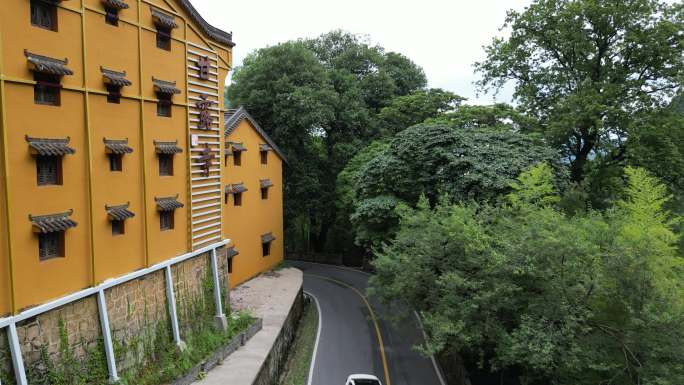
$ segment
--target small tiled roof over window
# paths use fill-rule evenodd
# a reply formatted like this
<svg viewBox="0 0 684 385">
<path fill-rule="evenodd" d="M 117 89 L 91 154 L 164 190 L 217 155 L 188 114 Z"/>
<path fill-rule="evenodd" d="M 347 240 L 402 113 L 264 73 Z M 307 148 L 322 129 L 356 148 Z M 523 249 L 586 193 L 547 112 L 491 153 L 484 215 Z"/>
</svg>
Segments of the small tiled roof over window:
<svg viewBox="0 0 684 385">
<path fill-rule="evenodd" d="M 269 233 L 268 233 L 261 235 L 261 239 L 262 243 L 267 243 L 271 242 L 276 239 L 270 231 Z"/>
<path fill-rule="evenodd" d="M 70 139 L 69 137 L 62 139 L 38 138 L 30 137 L 26 134 L 25 138 L 28 143 L 32 153 L 36 155 L 47 156 L 61 156 L 69 154 L 74 154 L 76 151 L 72 148 L 68 146 Z"/>
<path fill-rule="evenodd" d="M 245 187 L 243 183 L 238 183 L 234 184 L 229 184 L 225 186 L 225 193 L 228 194 L 242 193 L 248 191 L 246 187 Z"/>
<path fill-rule="evenodd" d="M 64 76 L 65 75 L 73 75 L 73 71 L 67 67 L 68 59 L 62 60 L 32 53 L 25 49 L 24 54 L 27 58 L 29 68 L 33 71 L 54 75 Z"/>
<path fill-rule="evenodd" d="M 120 0 L 101 0 L 104 5 L 113 8 L 120 10 L 123 9 L 128 9 L 129 5 L 124 1 Z"/>
<path fill-rule="evenodd" d="M 132 153 L 133 149 L 128 145 L 128 139 L 123 139 L 119 140 L 115 139 L 109 139 L 103 138 L 104 145 L 107 153 L 114 154 L 125 154 Z"/>
<path fill-rule="evenodd" d="M 174 196 L 168 197 L 154 197 L 157 207 L 158 211 L 166 212 L 167 211 L 172 211 L 176 209 L 184 207 L 184 204 L 178 201 L 178 195 Z"/>
<path fill-rule="evenodd" d="M 33 231 L 37 233 L 49 233 L 63 231 L 77 226 L 78 223 L 69 218 L 72 214 L 74 210 L 69 210 L 69 211 L 62 213 L 34 216 L 29 214 L 29 219 L 33 226 Z"/>
<path fill-rule="evenodd" d="M 240 152 L 247 151 L 247 150 L 243 143 L 233 142 L 228 142 L 228 143 L 230 146 L 230 151 L 233 152 Z"/>
<path fill-rule="evenodd" d="M 260 144 L 259 147 L 261 152 L 272 151 L 273 149 L 270 145 L 266 144 Z"/>
<path fill-rule="evenodd" d="M 150 8 L 155 25 L 161 27 L 170 29 L 179 27 L 175 21 L 175 16 L 171 14 L 165 12 L 155 7 L 150 7 Z"/>
<path fill-rule="evenodd" d="M 152 77 L 152 79 L 154 86 L 155 92 L 166 94 L 179 94 L 181 93 L 180 89 L 176 88 L 176 81 L 167 81 L 163 80 Z"/>
<path fill-rule="evenodd" d="M 136 215 L 129 210 L 130 203 L 122 205 L 115 205 L 113 206 L 105 205 L 105 209 L 107 213 L 109 220 L 121 221 L 132 218 Z"/>
<path fill-rule="evenodd" d="M 273 182 L 269 179 L 260 179 L 260 187 L 263 188 L 268 188 L 273 186 Z"/>
<path fill-rule="evenodd" d="M 181 153 L 184 151 L 177 145 L 178 141 L 159 141 L 155 140 L 154 142 L 156 153 L 161 154 L 174 154 Z"/>
<path fill-rule="evenodd" d="M 230 247 L 226 249 L 226 257 L 228 258 L 232 258 L 235 256 L 239 255 L 239 251 L 234 247 Z"/>
<path fill-rule="evenodd" d="M 100 67 L 103 78 L 105 83 L 114 85 L 122 87 L 125 86 L 131 86 L 132 82 L 126 79 L 126 72 L 124 71 L 120 72 L 104 68 L 105 67 Z"/>
</svg>

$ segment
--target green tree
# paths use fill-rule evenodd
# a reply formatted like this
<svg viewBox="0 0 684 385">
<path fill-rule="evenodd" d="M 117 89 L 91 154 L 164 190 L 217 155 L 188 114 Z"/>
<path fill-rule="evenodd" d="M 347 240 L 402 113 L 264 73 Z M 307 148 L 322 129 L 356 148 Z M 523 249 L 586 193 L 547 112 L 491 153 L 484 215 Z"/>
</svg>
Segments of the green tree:
<svg viewBox="0 0 684 385">
<path fill-rule="evenodd" d="M 514 107 L 506 104 L 501 103 L 488 106 L 478 105 L 459 105 L 452 111 L 448 111 L 425 121 L 431 123 L 441 123 L 455 125 L 466 129 L 473 128 L 481 128 L 485 127 L 519 131 L 529 131 L 534 121 L 534 120 L 517 111 Z"/>
<path fill-rule="evenodd" d="M 366 163 L 356 181 L 356 194 L 357 200 L 352 220 L 359 244 L 368 247 L 378 246 L 393 233 L 397 220 L 394 209 L 397 204 L 403 202 L 411 206 L 415 205 L 422 193 L 434 205 L 445 192 L 454 201 L 467 201 L 473 199 L 481 201 L 493 200 L 510 190 L 510 184 L 520 172 L 541 161 L 555 162 L 557 155 L 541 141 L 528 135 L 497 129 L 481 128 L 465 130 L 461 126 L 435 123 L 415 125 L 397 134 L 390 142 L 388 148 Z"/>
<path fill-rule="evenodd" d="M 407 95 L 397 97 L 392 100 L 389 105 L 381 109 L 377 117 L 378 125 L 382 133 L 392 135 L 407 128 L 416 124 L 421 123 L 430 118 L 434 118 L 453 110 L 465 99 L 453 93 L 439 89 L 429 89 L 425 90 L 419 90 Z"/>
<path fill-rule="evenodd" d="M 568 216 L 557 208 L 558 193 L 553 187 L 553 171 L 547 164 L 539 164 L 522 173 L 514 183 L 506 201 L 494 206 L 454 203 L 443 197 L 432 209 L 426 198 L 420 198 L 415 209 L 400 204 L 397 210 L 400 224 L 396 236 L 379 252 L 373 263 L 378 272 L 370 281 L 370 294 L 392 306 L 396 314 L 417 308 L 423 318 L 428 337 L 424 351 L 458 353 L 470 367 L 495 372 L 505 371 L 507 382 L 533 385 L 658 384 L 676 385 L 684 382 L 684 365 L 680 360 L 684 335 L 684 264 L 675 247 L 678 236 L 671 230 L 678 220 L 666 208 L 669 197 L 666 187 L 644 170 L 627 168 L 624 196 L 610 211 Z"/>
<path fill-rule="evenodd" d="M 515 84 L 515 98 L 521 110 L 540 121 L 536 128 L 561 150 L 570 167 L 572 179 L 577 182 L 584 181 L 591 159 L 597 165 L 609 165 L 624 158 L 627 140 L 634 129 L 635 116 L 658 112 L 679 88 L 684 70 L 682 55 L 684 51 L 684 5 L 678 2 L 670 5 L 658 0 L 536 0 L 522 12 L 509 11 L 505 25 L 512 30 L 508 38 L 496 38 L 486 49 L 487 59 L 475 65 L 482 78 L 479 83 L 482 89 L 499 89 L 509 81 Z"/>
</svg>

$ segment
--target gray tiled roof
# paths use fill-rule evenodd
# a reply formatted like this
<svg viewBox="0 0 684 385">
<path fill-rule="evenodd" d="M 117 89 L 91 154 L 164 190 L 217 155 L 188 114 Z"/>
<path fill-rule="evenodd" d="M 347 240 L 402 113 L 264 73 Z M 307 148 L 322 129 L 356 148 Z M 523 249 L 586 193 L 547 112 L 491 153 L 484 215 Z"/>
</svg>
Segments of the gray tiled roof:
<svg viewBox="0 0 684 385">
<path fill-rule="evenodd" d="M 276 239 L 270 231 L 269 233 L 268 233 L 261 235 L 261 239 L 262 243 L 267 243 L 271 242 Z"/>
<path fill-rule="evenodd" d="M 178 195 L 174 196 L 168 197 L 154 197 L 157 207 L 158 211 L 172 211 L 176 209 L 184 207 L 183 203 L 178 201 Z"/>
<path fill-rule="evenodd" d="M 260 152 L 271 151 L 274 149 L 268 144 L 260 144 L 259 146 Z"/>
<path fill-rule="evenodd" d="M 236 152 L 238 152 L 247 151 L 246 147 L 244 147 L 243 143 L 233 142 L 228 142 L 231 148 L 231 151 Z"/>
<path fill-rule="evenodd" d="M 233 47 L 235 45 L 232 40 L 232 34 L 221 30 L 211 25 L 207 22 L 203 18 L 190 2 L 189 0 L 178 0 L 181 6 L 202 29 L 206 34 L 216 41 L 220 43 L 228 45 L 229 47 Z"/>
<path fill-rule="evenodd" d="M 31 69 L 35 71 L 49 74 L 62 76 L 67 75 L 73 75 L 73 71 L 66 66 L 68 63 L 68 59 L 61 60 L 52 58 L 45 56 L 32 53 L 25 49 L 24 53 L 29 63 L 32 67 Z"/>
<path fill-rule="evenodd" d="M 112 206 L 105 205 L 105 209 L 107 213 L 110 220 L 116 220 L 120 221 L 128 219 L 134 217 L 135 215 L 134 213 L 128 210 L 130 203 L 126 203 L 128 204 Z"/>
<path fill-rule="evenodd" d="M 124 71 L 120 72 L 103 68 L 101 65 L 100 69 L 106 83 L 116 85 L 121 87 L 124 86 L 129 86 L 133 84 L 126 78 L 126 72 Z"/>
<path fill-rule="evenodd" d="M 159 79 L 152 77 L 153 82 L 155 91 L 158 92 L 168 94 L 180 94 L 181 90 L 176 87 L 176 82 L 167 81 Z"/>
<path fill-rule="evenodd" d="M 124 139 L 120 140 L 102 138 L 107 152 L 114 154 L 125 154 L 132 153 L 133 149 L 128 145 L 128 139 Z"/>
<path fill-rule="evenodd" d="M 238 183 L 234 184 L 229 184 L 225 186 L 224 193 L 228 194 L 241 193 L 248 191 L 248 190 L 244 185 L 243 183 Z"/>
<path fill-rule="evenodd" d="M 267 143 L 283 161 L 288 162 L 284 154 L 254 119 L 246 110 L 242 105 L 236 111 L 229 115 L 225 114 L 224 125 L 224 135 L 227 139 L 237 126 L 243 119 L 247 119 Z"/>
<path fill-rule="evenodd" d="M 227 258 L 232 258 L 235 256 L 239 255 L 239 251 L 234 247 L 229 247 L 228 249 L 227 247 L 226 254 Z"/>
<path fill-rule="evenodd" d="M 68 146 L 70 139 L 69 137 L 62 139 L 38 138 L 30 137 L 26 134 L 25 138 L 28 143 L 30 148 L 35 154 L 43 156 L 61 156 L 69 154 L 74 154 L 76 151 L 72 148 Z"/>
<path fill-rule="evenodd" d="M 165 12 L 151 5 L 150 8 L 155 24 L 162 27 L 171 29 L 179 27 L 175 20 L 175 16 L 171 14 Z"/>
<path fill-rule="evenodd" d="M 128 9 L 129 5 L 125 2 L 121 0 L 101 0 L 104 5 L 121 10 L 122 9 Z"/>
<path fill-rule="evenodd" d="M 78 226 L 76 222 L 69 218 L 72 214 L 74 210 L 70 210 L 63 213 L 44 215 L 37 216 L 29 215 L 29 220 L 33 223 L 34 232 L 43 233 L 49 233 L 68 230 L 67 229 Z"/>
<path fill-rule="evenodd" d="M 260 187 L 263 188 L 268 188 L 273 186 L 273 182 L 269 179 L 260 179 Z"/>
<path fill-rule="evenodd" d="M 178 141 L 159 141 L 155 140 L 154 142 L 156 153 L 161 154 L 174 154 L 181 153 L 184 151 L 177 145 Z"/>
</svg>

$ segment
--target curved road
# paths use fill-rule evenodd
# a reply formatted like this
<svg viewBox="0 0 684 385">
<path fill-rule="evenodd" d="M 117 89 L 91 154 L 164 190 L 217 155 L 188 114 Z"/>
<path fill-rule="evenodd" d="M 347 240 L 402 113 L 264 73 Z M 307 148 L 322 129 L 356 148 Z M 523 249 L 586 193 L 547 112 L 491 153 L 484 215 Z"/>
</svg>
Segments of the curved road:
<svg viewBox="0 0 684 385">
<path fill-rule="evenodd" d="M 316 354 L 311 385 L 343 385 L 348 375 L 355 373 L 373 374 L 382 380 L 383 385 L 443 385 L 431 360 L 415 352 L 412 347 L 422 342 L 423 338 L 417 320 L 413 317 L 397 326 L 383 321 L 383 308 L 374 302 L 368 303 L 364 299 L 368 278 L 367 274 L 347 268 L 296 261 L 287 261 L 289 265 L 301 269 L 304 273 L 304 290 L 316 297 L 320 306 L 321 316 L 321 331 Z"/>
</svg>

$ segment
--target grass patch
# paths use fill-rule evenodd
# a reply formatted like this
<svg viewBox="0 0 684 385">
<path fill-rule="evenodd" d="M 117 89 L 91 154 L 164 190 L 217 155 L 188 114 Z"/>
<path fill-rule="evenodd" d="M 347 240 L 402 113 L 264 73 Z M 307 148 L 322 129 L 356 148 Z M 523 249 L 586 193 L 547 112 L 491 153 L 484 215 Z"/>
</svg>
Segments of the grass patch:
<svg viewBox="0 0 684 385">
<path fill-rule="evenodd" d="M 306 385 L 309 371 L 318 328 L 318 311 L 313 301 L 306 301 L 301 321 L 298 326 L 285 368 L 284 373 L 279 384 L 286 385 Z"/>
</svg>

